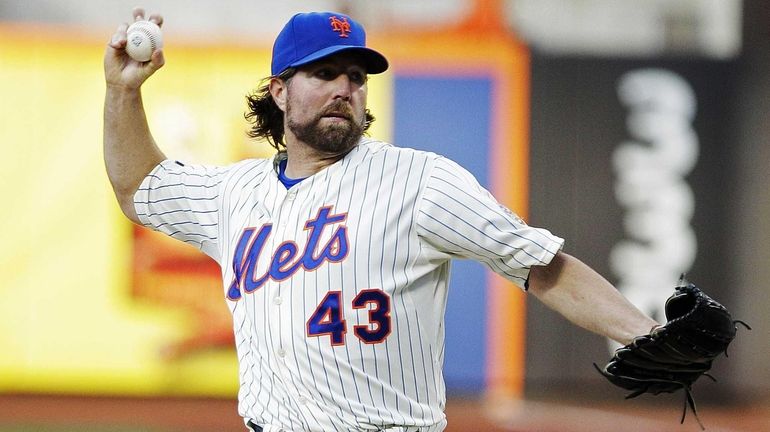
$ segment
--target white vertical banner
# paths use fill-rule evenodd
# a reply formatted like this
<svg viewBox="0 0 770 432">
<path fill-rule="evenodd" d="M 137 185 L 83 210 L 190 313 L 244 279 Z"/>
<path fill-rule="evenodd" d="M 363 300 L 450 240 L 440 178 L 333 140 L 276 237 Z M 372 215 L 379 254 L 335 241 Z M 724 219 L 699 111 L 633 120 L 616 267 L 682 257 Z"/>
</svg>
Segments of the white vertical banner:
<svg viewBox="0 0 770 432">
<path fill-rule="evenodd" d="M 689 83 L 678 74 L 664 69 L 651 68 L 634 70 L 623 75 L 618 83 L 617 92 L 620 103 L 627 108 L 626 129 L 629 138 L 618 145 L 611 158 L 615 176 L 615 199 L 623 210 L 624 238 L 613 246 L 609 258 L 610 271 L 618 278 L 617 287 L 634 304 L 657 319 L 665 321 L 663 299 L 670 295 L 681 274 L 687 273 L 694 263 L 697 252 L 697 239 L 691 223 L 695 207 L 695 196 L 686 178 L 698 161 L 699 141 L 693 126 L 697 105 L 695 94 Z"/>
</svg>

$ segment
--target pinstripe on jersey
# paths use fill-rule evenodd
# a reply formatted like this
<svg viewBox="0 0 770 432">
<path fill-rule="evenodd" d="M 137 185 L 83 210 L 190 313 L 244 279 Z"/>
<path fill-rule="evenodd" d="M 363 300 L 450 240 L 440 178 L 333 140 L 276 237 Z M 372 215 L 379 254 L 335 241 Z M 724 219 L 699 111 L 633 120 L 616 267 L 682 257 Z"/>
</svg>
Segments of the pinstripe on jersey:
<svg viewBox="0 0 770 432">
<path fill-rule="evenodd" d="M 564 241 L 545 230 L 530 227 L 496 201 L 464 168 L 436 154 L 400 148 L 366 138 L 341 160 L 287 190 L 278 180 L 272 160 L 248 160 L 223 168 L 184 165 L 165 160 L 146 177 L 135 196 L 135 207 L 143 224 L 196 246 L 221 264 L 226 299 L 232 313 L 240 375 L 239 413 L 268 429 L 320 431 L 379 430 L 394 426 L 410 426 L 409 431 L 441 431 L 445 428 L 445 391 L 442 374 L 444 351 L 444 316 L 451 258 L 474 258 L 519 286 L 524 286 L 530 266 L 548 263 Z"/>
</svg>

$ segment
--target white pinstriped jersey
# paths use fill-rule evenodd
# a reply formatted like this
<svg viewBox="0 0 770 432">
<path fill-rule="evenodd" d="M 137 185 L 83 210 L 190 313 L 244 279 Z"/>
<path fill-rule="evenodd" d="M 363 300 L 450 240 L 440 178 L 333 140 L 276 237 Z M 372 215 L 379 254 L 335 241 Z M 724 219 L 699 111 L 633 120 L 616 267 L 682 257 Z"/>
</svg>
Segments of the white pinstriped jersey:
<svg viewBox="0 0 770 432">
<path fill-rule="evenodd" d="M 461 166 L 436 154 L 400 148 L 366 138 L 344 158 L 287 190 L 279 181 L 272 159 L 246 160 L 227 167 L 192 166 L 166 160 L 146 177 L 135 196 L 136 211 L 144 224 L 198 247 L 221 264 L 225 296 L 232 313 L 240 375 L 239 414 L 270 431 L 348 431 L 353 430 L 440 431 L 445 428 L 445 391 L 442 373 L 444 350 L 444 320 L 451 258 L 475 259 L 519 286 L 524 286 L 531 266 L 548 263 L 564 242 L 545 230 L 530 227 L 502 206 Z"/>
</svg>

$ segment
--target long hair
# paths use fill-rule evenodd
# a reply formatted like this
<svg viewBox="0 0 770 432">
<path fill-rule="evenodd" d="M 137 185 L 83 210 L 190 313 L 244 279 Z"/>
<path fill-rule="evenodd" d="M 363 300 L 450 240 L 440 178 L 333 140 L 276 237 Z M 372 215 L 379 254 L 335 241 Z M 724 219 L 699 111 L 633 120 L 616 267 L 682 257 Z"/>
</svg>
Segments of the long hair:
<svg viewBox="0 0 770 432">
<path fill-rule="evenodd" d="M 276 150 L 281 151 L 285 149 L 284 113 L 275 103 L 269 90 L 271 76 L 261 80 L 258 91 L 246 95 L 248 110 L 245 114 L 246 120 L 252 125 L 247 134 L 250 138 L 261 139 L 266 139 Z M 296 72 L 296 68 L 288 68 L 276 77 L 282 80 L 288 85 Z M 368 107 L 365 111 L 365 120 L 363 130 L 366 132 L 375 120 Z"/>
</svg>

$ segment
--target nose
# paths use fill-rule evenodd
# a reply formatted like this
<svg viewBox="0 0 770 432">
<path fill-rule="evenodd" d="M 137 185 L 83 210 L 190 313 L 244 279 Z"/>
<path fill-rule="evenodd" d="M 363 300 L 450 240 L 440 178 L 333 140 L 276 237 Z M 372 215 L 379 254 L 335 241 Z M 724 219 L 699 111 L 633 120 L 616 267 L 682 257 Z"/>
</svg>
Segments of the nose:
<svg viewBox="0 0 770 432">
<path fill-rule="evenodd" d="M 347 74 L 342 73 L 337 76 L 332 82 L 333 87 L 334 91 L 334 99 L 341 99 L 346 101 L 350 100 L 352 93 L 352 86 L 353 84 Z"/>
</svg>

